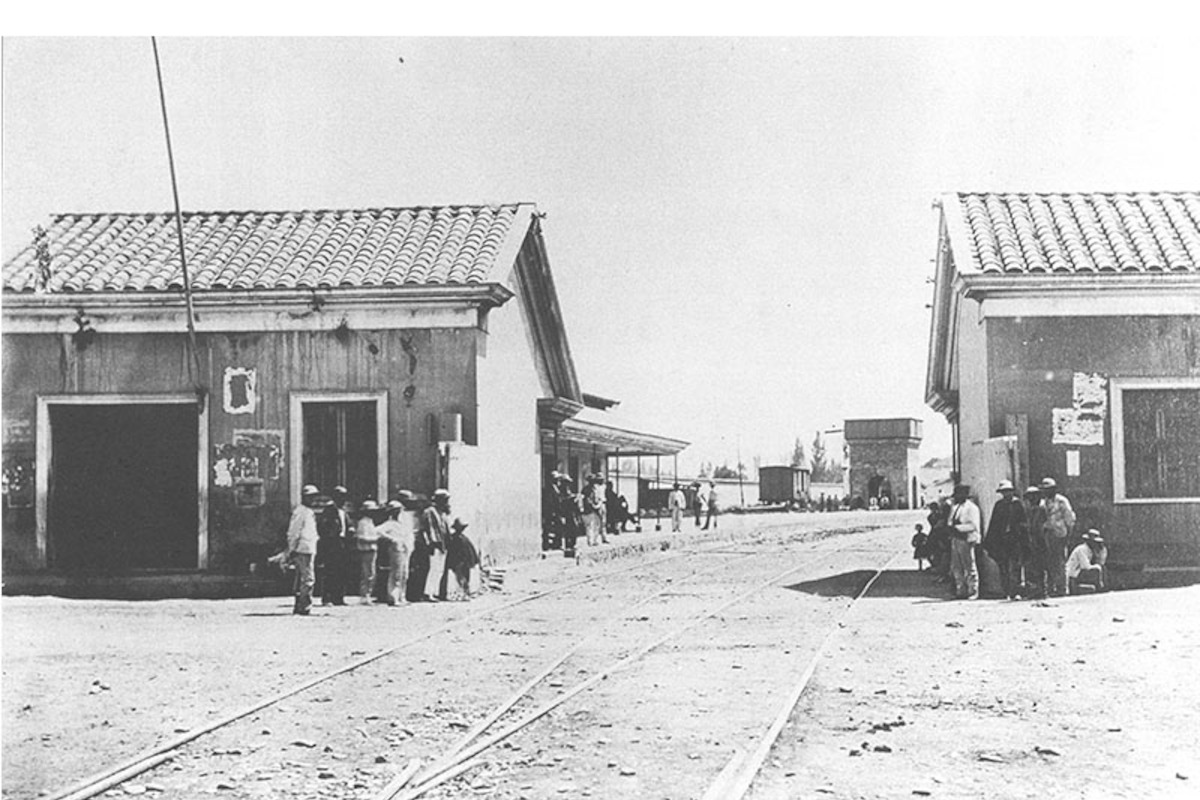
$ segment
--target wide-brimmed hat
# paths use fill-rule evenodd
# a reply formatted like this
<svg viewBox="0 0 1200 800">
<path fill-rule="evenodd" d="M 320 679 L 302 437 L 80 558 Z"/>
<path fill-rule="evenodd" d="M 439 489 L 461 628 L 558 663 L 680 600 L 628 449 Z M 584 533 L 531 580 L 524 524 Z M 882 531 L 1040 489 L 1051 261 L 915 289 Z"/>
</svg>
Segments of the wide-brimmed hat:
<svg viewBox="0 0 1200 800">
<path fill-rule="evenodd" d="M 1015 491 L 1014 484 L 1009 480 L 1002 480 L 998 485 L 997 492 L 1011 491 Z"/>
<path fill-rule="evenodd" d="M 1037 486 L 1030 486 L 1025 489 L 1024 494 L 1027 495 L 1035 495 L 1040 494 L 1041 489 Z"/>
<path fill-rule="evenodd" d="M 1057 488 L 1057 484 L 1054 478 L 1050 477 L 1046 477 L 1041 481 L 1040 486 L 1042 489 L 1046 489 Z"/>
<path fill-rule="evenodd" d="M 320 494 L 320 489 L 316 486 L 311 484 L 307 484 L 302 487 L 301 496 L 307 497 Z"/>
<path fill-rule="evenodd" d="M 338 485 L 331 490 L 331 494 L 336 495 L 340 494 L 343 495 L 347 495 L 350 493 L 346 487 Z"/>
<path fill-rule="evenodd" d="M 389 511 L 401 510 L 405 507 L 402 501 L 398 499 L 388 500 L 385 507 Z"/>
<path fill-rule="evenodd" d="M 463 522 L 461 518 L 456 517 L 451 524 L 451 529 L 458 531 L 460 531 L 468 527 L 468 523 Z"/>
<path fill-rule="evenodd" d="M 443 498 L 450 499 L 450 494 L 448 490 L 443 488 L 439 488 L 433 492 L 432 496 L 434 499 Z"/>
<path fill-rule="evenodd" d="M 1082 537 L 1084 541 L 1088 541 L 1100 544 L 1104 544 L 1104 540 L 1097 529 L 1089 529 Z"/>
<path fill-rule="evenodd" d="M 361 503 L 358 510 L 362 513 L 372 513 L 380 510 L 380 506 L 378 502 L 373 499 L 368 498 Z"/>
</svg>

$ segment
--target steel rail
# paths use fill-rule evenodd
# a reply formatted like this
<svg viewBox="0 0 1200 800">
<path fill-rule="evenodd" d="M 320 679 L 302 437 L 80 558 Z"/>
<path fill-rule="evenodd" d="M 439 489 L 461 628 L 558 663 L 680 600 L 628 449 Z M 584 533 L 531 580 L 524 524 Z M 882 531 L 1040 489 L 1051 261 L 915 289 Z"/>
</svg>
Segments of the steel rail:
<svg viewBox="0 0 1200 800">
<path fill-rule="evenodd" d="M 432 779 L 453 764 L 454 757 L 487 731 L 507 712 L 566 661 L 585 646 L 597 640 L 601 635 L 597 632 L 582 638 L 554 658 L 473 726 L 445 753 L 430 765 L 420 777 L 409 774 L 409 779 L 419 784 Z M 680 578 L 670 580 L 665 586 L 652 592 L 625 606 L 611 619 L 617 619 L 650 602 L 661 597 L 684 582 L 728 568 L 731 564 L 768 554 L 760 552 L 736 553 L 739 557 L 731 561 L 696 570 Z M 375 800 L 388 800 L 397 795 L 407 781 L 395 786 L 395 781 L 375 796 Z M 706 553 L 727 554 L 731 551 L 711 550 Z"/>
<path fill-rule="evenodd" d="M 850 616 L 858 602 L 867 594 L 877 580 L 902 553 L 894 553 L 882 567 L 878 568 L 851 602 L 836 619 L 807 665 L 796 685 L 788 695 L 767 730 L 759 740 L 757 745 L 749 755 L 739 749 L 703 796 L 701 800 L 742 800 L 763 766 L 771 750 L 807 687 L 821 658 L 846 619 Z"/>
<path fill-rule="evenodd" d="M 43 796 L 43 800 L 85 800 L 155 767 L 167 760 L 161 757 L 205 735 L 341 675 L 352 671 L 406 648 L 456 628 L 488 617 L 526 603 L 624 573 L 659 566 L 663 563 L 726 545 L 720 542 L 713 545 L 680 551 L 646 562 L 639 562 L 619 569 L 611 570 L 530 594 L 495 607 L 467 614 L 422 634 L 417 635 L 392 646 L 250 704 L 181 734 L 111 767 L 91 775 L 53 794 Z"/>
<path fill-rule="evenodd" d="M 664 644 L 691 630 L 726 610 L 767 589 L 796 572 L 813 567 L 813 562 L 808 562 L 782 570 L 764 581 L 709 610 L 692 616 L 688 621 L 609 665 L 493 734 L 455 754 L 448 762 L 449 766 L 440 773 L 398 794 L 375 800 L 414 800 L 447 780 L 446 773 L 520 731 L 558 707 L 594 686 L 611 675 L 629 666 Z M 821 555 L 821 561 L 833 557 L 849 546 L 848 542 Z"/>
</svg>

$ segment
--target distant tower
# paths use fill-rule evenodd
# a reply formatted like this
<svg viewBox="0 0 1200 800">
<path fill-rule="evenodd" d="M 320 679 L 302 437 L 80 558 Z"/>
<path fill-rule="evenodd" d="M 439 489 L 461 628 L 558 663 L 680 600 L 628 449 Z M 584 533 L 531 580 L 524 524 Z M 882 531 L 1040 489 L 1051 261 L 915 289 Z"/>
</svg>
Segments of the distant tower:
<svg viewBox="0 0 1200 800">
<path fill-rule="evenodd" d="M 922 435 L 922 421 L 911 418 L 845 420 L 844 437 L 849 453 L 849 489 L 851 498 L 862 498 L 863 503 L 869 503 L 870 499 L 887 497 L 887 503 L 892 509 L 904 505 L 910 508 L 922 501 L 918 479 L 919 459 L 918 450 Z"/>
</svg>

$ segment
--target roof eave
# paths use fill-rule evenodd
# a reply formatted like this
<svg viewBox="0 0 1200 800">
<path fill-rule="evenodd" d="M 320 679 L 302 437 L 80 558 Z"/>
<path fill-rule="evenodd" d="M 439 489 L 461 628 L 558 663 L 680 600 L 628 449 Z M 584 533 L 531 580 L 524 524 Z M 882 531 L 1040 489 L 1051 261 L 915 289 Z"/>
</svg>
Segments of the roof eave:
<svg viewBox="0 0 1200 800">
<path fill-rule="evenodd" d="M 515 295 L 511 290 L 498 282 L 463 285 L 368 287 L 319 287 L 300 289 L 258 289 L 193 292 L 193 303 L 197 308 L 254 310 L 269 307 L 319 304 L 332 306 L 365 302 L 387 305 L 442 305 L 455 304 L 490 307 L 501 306 Z M 91 292 L 55 293 L 15 292 L 4 291 L 2 296 L 4 313 L 25 309 L 75 309 L 81 306 L 102 307 L 113 310 L 128 310 L 173 308 L 185 306 L 184 294 L 180 291 L 144 292 Z"/>
</svg>

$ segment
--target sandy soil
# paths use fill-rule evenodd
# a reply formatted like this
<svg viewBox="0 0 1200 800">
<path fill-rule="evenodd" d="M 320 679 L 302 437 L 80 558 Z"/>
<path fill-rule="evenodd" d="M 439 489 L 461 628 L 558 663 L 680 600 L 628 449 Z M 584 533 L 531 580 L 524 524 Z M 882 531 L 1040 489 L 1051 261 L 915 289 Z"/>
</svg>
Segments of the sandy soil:
<svg viewBox="0 0 1200 800">
<path fill-rule="evenodd" d="M 35 598 L 3 598 L 3 797 L 34 798 L 259 698 L 416 637 L 433 636 L 249 716 L 184 747 L 177 758 L 107 794 L 190 798 L 371 798 L 410 758 L 435 759 L 499 701 L 564 649 L 586 636 L 587 644 L 516 709 L 519 714 L 560 695 L 578 680 L 790 566 L 798 569 L 787 581 L 699 624 L 488 751 L 483 764 L 432 797 L 700 797 L 732 753 L 760 735 L 867 575 L 904 549 L 911 524 L 906 516 L 796 515 L 733 522 L 707 552 L 677 559 L 686 537 L 631 557 L 578 564 L 552 558 L 511 569 L 505 590 L 463 603 L 321 609 L 309 619 L 292 618 L 283 599 L 122 603 Z M 1047 606 L 1002 601 L 942 602 L 929 576 L 909 572 L 903 555 L 831 638 L 810 688 L 752 792 L 763 797 L 1028 797 L 1188 796 L 1196 780 L 1198 692 L 1185 679 L 1196 654 L 1197 589 L 1132 592 L 1055 601 Z M 496 609 L 531 592 L 602 574 L 609 577 L 442 631 L 447 622 Z M 666 557 L 653 569 L 625 569 Z"/>
<path fill-rule="evenodd" d="M 1043 601 L 946 601 L 927 575 L 893 570 L 878 581 L 833 641 L 751 797 L 1138 798 L 1200 797 L 1200 691 L 1194 676 L 1200 647 L 1200 587 L 1130 591 Z M 842 589 L 856 591 L 853 579 Z"/>
</svg>

